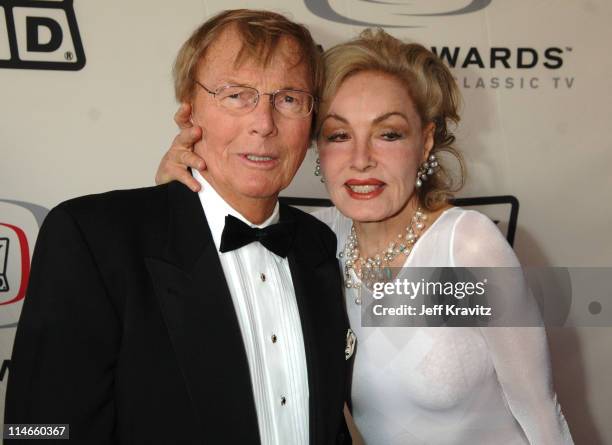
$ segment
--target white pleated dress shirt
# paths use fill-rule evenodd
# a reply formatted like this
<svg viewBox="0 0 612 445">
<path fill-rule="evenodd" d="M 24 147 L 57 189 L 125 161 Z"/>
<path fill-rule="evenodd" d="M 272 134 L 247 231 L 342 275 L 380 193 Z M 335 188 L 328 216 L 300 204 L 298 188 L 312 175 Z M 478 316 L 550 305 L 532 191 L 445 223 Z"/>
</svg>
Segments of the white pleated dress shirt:
<svg viewBox="0 0 612 445">
<path fill-rule="evenodd" d="M 261 225 L 252 224 L 222 199 L 195 169 L 192 176 L 203 185 L 199 195 L 227 282 L 241 331 L 249 366 L 261 441 L 265 445 L 307 445 L 309 441 L 309 395 L 307 369 L 303 336 L 296 298 L 287 258 L 282 258 L 271 252 L 258 242 L 254 242 L 233 251 L 221 253 L 219 249 L 226 215 L 232 215 L 250 226 L 262 228 L 279 221 L 279 206 L 278 201 L 271 216 Z"/>
</svg>

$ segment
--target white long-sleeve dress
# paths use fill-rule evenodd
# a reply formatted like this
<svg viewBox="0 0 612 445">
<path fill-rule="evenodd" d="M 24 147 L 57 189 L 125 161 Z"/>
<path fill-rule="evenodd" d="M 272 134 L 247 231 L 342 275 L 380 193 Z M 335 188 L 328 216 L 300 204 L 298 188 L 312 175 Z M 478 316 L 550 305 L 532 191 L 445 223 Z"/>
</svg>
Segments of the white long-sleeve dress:
<svg viewBox="0 0 612 445">
<path fill-rule="evenodd" d="M 352 388 L 352 411 L 355 422 L 368 445 L 535 444 L 559 445 L 573 442 L 553 389 L 549 356 L 545 330 L 540 327 L 361 327 L 361 306 L 355 302 L 358 290 L 346 289 L 346 303 L 351 326 L 357 338 Z M 489 218 L 475 211 L 454 207 L 445 211 L 420 237 L 406 261 L 405 267 L 520 267 L 519 263 L 512 249 Z M 342 250 L 353 223 L 334 207 L 312 213 L 333 229 L 338 239 L 338 254 Z M 516 300 L 518 308 L 528 299 L 526 286 L 515 283 L 507 296 Z"/>
</svg>

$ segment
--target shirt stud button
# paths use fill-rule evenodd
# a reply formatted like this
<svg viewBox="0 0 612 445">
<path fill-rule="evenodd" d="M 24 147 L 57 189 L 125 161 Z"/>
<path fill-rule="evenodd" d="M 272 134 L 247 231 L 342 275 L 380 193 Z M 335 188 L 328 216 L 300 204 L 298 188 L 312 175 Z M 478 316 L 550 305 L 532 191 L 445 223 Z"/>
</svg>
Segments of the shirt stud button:
<svg viewBox="0 0 612 445">
<path fill-rule="evenodd" d="M 286 397 L 284 396 L 282 396 L 280 400 L 281 402 L 281 406 L 285 406 L 286 404 Z"/>
<path fill-rule="evenodd" d="M 260 276 L 261 281 L 264 282 L 266 281 L 266 275 L 263 273 L 261 273 Z"/>
<path fill-rule="evenodd" d="M 272 334 L 271 339 L 272 343 L 276 343 L 277 341 L 277 336 L 274 334 Z"/>
</svg>

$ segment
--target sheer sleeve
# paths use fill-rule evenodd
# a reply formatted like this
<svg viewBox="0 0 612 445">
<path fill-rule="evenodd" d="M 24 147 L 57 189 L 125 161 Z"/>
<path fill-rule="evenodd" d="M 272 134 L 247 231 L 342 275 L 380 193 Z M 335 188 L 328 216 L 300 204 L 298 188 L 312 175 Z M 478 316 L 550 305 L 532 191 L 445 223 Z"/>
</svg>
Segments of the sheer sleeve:
<svg viewBox="0 0 612 445">
<path fill-rule="evenodd" d="M 520 264 L 512 249 L 497 228 L 489 218 L 475 211 L 466 211 L 457 221 L 453 229 L 452 254 L 452 265 L 460 267 L 505 267 L 509 272 L 503 275 L 508 282 L 502 289 L 503 304 L 505 309 L 512 312 L 512 319 L 528 320 L 531 327 L 485 327 L 480 329 L 488 346 L 498 379 L 511 412 L 520 425 L 531 445 L 550 444 L 573 444 L 570 432 L 557 400 L 552 384 L 552 375 L 545 329 L 535 321 L 540 320 L 539 310 L 520 269 Z"/>
</svg>

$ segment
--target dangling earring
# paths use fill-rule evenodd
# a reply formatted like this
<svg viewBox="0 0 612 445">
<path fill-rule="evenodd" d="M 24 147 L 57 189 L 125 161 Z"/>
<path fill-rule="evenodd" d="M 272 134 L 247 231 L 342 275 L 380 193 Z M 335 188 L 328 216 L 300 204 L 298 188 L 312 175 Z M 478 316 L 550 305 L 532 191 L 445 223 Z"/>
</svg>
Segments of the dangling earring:
<svg viewBox="0 0 612 445">
<path fill-rule="evenodd" d="M 422 187 L 424 181 L 434 174 L 436 169 L 439 165 L 436 157 L 434 154 L 431 154 L 427 161 L 423 162 L 419 168 L 417 174 L 415 186 L 418 188 Z"/>
<path fill-rule="evenodd" d="M 316 165 L 314 173 L 315 176 L 321 176 L 320 180 L 321 182 L 325 182 L 325 180 L 323 176 L 322 176 L 320 164 L 320 159 L 317 155 L 316 161 Z"/>
</svg>

